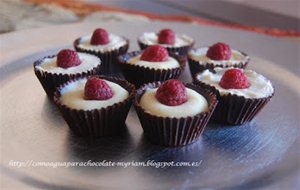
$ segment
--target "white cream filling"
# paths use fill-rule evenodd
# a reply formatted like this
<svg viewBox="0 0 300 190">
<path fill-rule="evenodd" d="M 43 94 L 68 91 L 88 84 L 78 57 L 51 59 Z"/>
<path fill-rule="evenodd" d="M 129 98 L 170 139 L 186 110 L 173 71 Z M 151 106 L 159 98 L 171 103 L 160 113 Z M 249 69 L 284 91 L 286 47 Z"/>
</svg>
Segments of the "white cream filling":
<svg viewBox="0 0 300 190">
<path fill-rule="evenodd" d="M 195 91 L 187 87 L 187 91 L 188 101 L 180 105 L 176 106 L 169 106 L 161 103 L 156 99 L 155 95 L 158 88 L 150 89 L 149 87 L 142 96 L 139 103 L 142 108 L 147 112 L 151 114 L 156 116 L 167 117 L 173 117 L 178 118 L 182 117 L 193 116 L 199 113 L 204 112 L 208 110 L 208 103 L 207 101 L 202 95 Z"/>
<path fill-rule="evenodd" d="M 78 47 L 79 47 L 83 49 L 100 51 L 103 52 L 108 51 L 113 49 L 117 49 L 123 46 L 127 43 L 125 39 L 123 37 L 113 34 L 109 34 L 109 43 L 104 45 L 93 45 L 90 43 L 92 35 L 91 33 L 90 35 L 84 36 L 81 37 L 79 42 Z"/>
<path fill-rule="evenodd" d="M 62 104 L 68 106 L 66 107 L 72 108 L 78 110 L 82 109 L 83 110 L 88 110 L 99 109 L 107 107 L 113 105 L 113 104 L 121 102 L 126 99 L 129 95 L 128 91 L 119 85 L 115 83 L 105 80 L 104 80 L 111 88 L 113 92 L 113 97 L 109 99 L 105 100 L 88 100 L 84 99 L 84 89 L 87 79 L 81 79 L 70 83 L 61 90 L 61 95 L 60 100 Z"/>
<path fill-rule="evenodd" d="M 178 61 L 174 58 L 169 56 L 167 60 L 166 61 L 158 62 L 152 62 L 140 60 L 141 55 L 139 55 L 134 57 L 133 57 L 128 60 L 127 63 L 129 64 L 133 64 L 146 67 L 148 68 L 152 68 L 156 70 L 163 69 L 171 69 L 180 67 L 180 65 Z"/>
<path fill-rule="evenodd" d="M 36 66 L 36 69 L 43 71 L 46 71 L 50 73 L 63 74 L 73 74 L 85 72 L 91 70 L 95 67 L 101 64 L 101 62 L 99 58 L 95 56 L 89 54 L 83 53 L 78 53 L 79 59 L 81 60 L 81 64 L 79 65 L 67 68 L 58 67 L 57 64 L 57 58 L 56 56 L 52 58 L 45 58 L 40 64 Z"/>
<path fill-rule="evenodd" d="M 190 45 L 193 41 L 194 40 L 190 37 L 184 34 L 180 35 L 176 35 L 175 42 L 173 45 L 164 44 L 160 44 L 161 45 L 165 47 L 180 47 Z M 139 41 L 145 44 L 150 45 L 158 44 L 158 35 L 156 33 L 152 32 L 145 32 L 147 33 L 143 33 L 142 36 L 139 37 Z"/>
<path fill-rule="evenodd" d="M 250 58 L 247 56 L 245 56 L 240 52 L 236 50 L 232 50 L 232 54 L 230 59 L 228 60 L 213 60 L 207 57 L 206 54 L 208 50 L 208 47 L 204 47 L 206 48 L 200 48 L 192 50 L 188 53 L 188 56 L 192 59 L 196 61 L 199 61 L 200 64 L 204 64 L 209 63 L 216 65 L 227 65 L 228 63 L 233 64 L 233 65 L 238 64 L 241 62 L 245 62 Z"/>
<path fill-rule="evenodd" d="M 270 81 L 263 76 L 251 70 L 244 70 L 244 72 L 247 77 L 250 84 L 250 87 L 243 89 L 225 89 L 220 86 L 219 83 L 224 73 L 227 69 L 221 68 L 215 68 L 216 73 L 213 73 L 208 70 L 206 70 L 196 76 L 198 80 L 213 86 L 219 91 L 220 95 L 234 94 L 240 96 L 242 96 L 246 98 L 264 98 L 270 96 L 274 91 L 273 87 Z"/>
</svg>

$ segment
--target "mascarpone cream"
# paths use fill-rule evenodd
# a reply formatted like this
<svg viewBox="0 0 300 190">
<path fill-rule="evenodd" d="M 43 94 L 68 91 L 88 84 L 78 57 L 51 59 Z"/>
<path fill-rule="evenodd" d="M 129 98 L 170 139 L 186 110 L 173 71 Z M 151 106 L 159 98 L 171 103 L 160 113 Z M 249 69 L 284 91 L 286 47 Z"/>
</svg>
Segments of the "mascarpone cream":
<svg viewBox="0 0 300 190">
<path fill-rule="evenodd" d="M 127 42 L 123 37 L 113 34 L 109 34 L 109 40 L 110 40 L 108 44 L 102 45 L 93 45 L 90 43 L 91 37 L 93 35 L 89 34 L 91 35 L 83 36 L 81 37 L 79 42 L 78 47 L 82 48 L 83 49 L 92 50 L 101 51 L 103 52 L 108 51 L 113 49 L 117 49 L 125 45 Z"/>
<path fill-rule="evenodd" d="M 189 88 L 185 89 L 187 90 L 188 101 L 180 105 L 176 106 L 169 106 L 161 103 L 156 99 L 155 94 L 158 88 L 153 88 L 155 89 L 148 88 L 144 93 L 141 98 L 139 103 L 144 110 L 149 113 L 156 116 L 181 118 L 182 117 L 193 116 L 199 113 L 204 112 L 208 110 L 208 103 L 207 101 L 202 95 L 195 91 Z"/>
<path fill-rule="evenodd" d="M 45 58 L 40 64 L 36 66 L 36 69 L 49 72 L 49 73 L 64 74 L 73 74 L 85 72 L 91 70 L 97 66 L 101 64 L 101 62 L 99 58 L 95 56 L 89 54 L 83 53 L 78 53 L 79 59 L 81 60 L 81 64 L 73 67 L 66 68 L 58 67 L 57 64 L 57 58 L 56 56 L 52 58 Z"/>
<path fill-rule="evenodd" d="M 162 69 L 172 69 L 180 67 L 180 65 L 178 61 L 174 58 L 169 56 L 167 60 L 162 62 L 152 62 L 140 60 L 141 55 L 140 55 L 133 57 L 128 60 L 127 63 L 129 64 L 133 64 L 150 68 L 157 70 Z"/>
<path fill-rule="evenodd" d="M 242 96 L 246 98 L 264 98 L 269 96 L 273 94 L 274 90 L 274 89 L 271 83 L 268 79 L 252 70 L 244 70 L 244 72 L 247 77 L 249 81 L 250 85 L 248 88 L 242 89 L 225 89 L 220 86 L 219 83 L 224 73 L 227 69 L 221 68 L 215 68 L 216 73 L 213 73 L 208 70 L 206 70 L 196 76 L 198 80 L 207 84 L 213 86 L 219 91 L 220 95 L 234 94 L 240 96 Z"/>
<path fill-rule="evenodd" d="M 176 43 L 172 45 L 164 44 L 160 44 L 161 45 L 165 47 L 180 47 L 190 45 L 193 41 L 193 39 L 186 35 L 182 34 L 183 35 L 176 35 L 175 42 Z M 143 33 L 142 36 L 139 37 L 139 41 L 147 45 L 151 45 L 158 44 L 158 37 L 157 33 L 151 32 L 146 32 L 148 33 Z"/>
<path fill-rule="evenodd" d="M 244 55 L 240 52 L 236 50 L 232 50 L 232 54 L 230 60 L 213 60 L 207 57 L 206 54 L 209 48 L 205 47 L 206 48 L 200 48 L 191 50 L 188 54 L 190 58 L 191 58 L 196 61 L 199 61 L 200 65 L 202 62 L 203 64 L 210 63 L 216 65 L 226 65 L 229 63 L 233 65 L 238 64 L 241 62 L 247 62 L 249 58 L 249 57 Z"/>
<path fill-rule="evenodd" d="M 61 96 L 60 98 L 61 104 L 66 105 L 67 107 L 79 110 L 81 109 L 84 110 L 88 110 L 99 109 L 107 107 L 119 102 L 121 102 L 126 99 L 129 95 L 128 91 L 119 85 L 113 82 L 107 81 L 109 80 L 104 80 L 111 88 L 113 92 L 113 97 L 109 99 L 105 100 L 88 100 L 84 99 L 84 89 L 87 79 L 79 79 L 81 80 L 77 80 L 70 83 L 61 90 Z"/>
</svg>

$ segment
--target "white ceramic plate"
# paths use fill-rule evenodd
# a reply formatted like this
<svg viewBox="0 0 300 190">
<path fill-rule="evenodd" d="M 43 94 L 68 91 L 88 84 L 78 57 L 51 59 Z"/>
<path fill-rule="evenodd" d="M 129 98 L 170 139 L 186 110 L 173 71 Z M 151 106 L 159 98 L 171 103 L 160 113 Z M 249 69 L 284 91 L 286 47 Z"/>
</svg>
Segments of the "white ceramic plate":
<svg viewBox="0 0 300 190">
<path fill-rule="evenodd" d="M 254 188 L 277 189 L 289 189 L 299 187 L 299 134 L 299 101 L 300 97 L 299 44 L 291 40 L 275 38 L 250 32 L 220 28 L 178 23 L 156 22 L 113 22 L 108 23 L 84 23 L 55 26 L 32 30 L 28 30 L 0 35 L 1 49 L 0 77 L 1 141 L 1 181 L 3 189 L 29 189 L 33 188 L 48 189 L 201 189 L 250 189 Z M 272 80 L 276 90 L 275 96 L 258 116 L 250 123 L 242 126 L 228 127 L 208 125 L 203 135 L 196 143 L 181 148 L 168 148 L 153 146 L 144 139 L 140 125 L 134 110 L 130 111 L 126 124 L 128 128 L 127 133 L 118 137 L 105 138 L 92 142 L 73 136 L 54 105 L 49 101 L 33 72 L 32 63 L 37 59 L 47 55 L 53 54 L 63 47 L 71 47 L 73 40 L 81 35 L 89 33 L 99 26 L 106 28 L 111 32 L 124 35 L 130 39 L 130 50 L 137 50 L 136 38 L 144 31 L 158 31 L 163 28 L 169 27 L 180 33 L 186 33 L 196 40 L 196 47 L 209 45 L 218 41 L 228 42 L 234 48 L 238 48 L 249 54 L 252 58 L 249 68 L 254 69 Z M 68 167 L 20 167 L 13 166 L 14 161 L 27 162 L 88 161 L 140 161 L 145 162 L 149 160 L 158 161 L 201 161 L 200 167 L 171 167 L 167 168 L 143 167 Z M 191 80 L 187 69 L 181 77 L 185 82 Z"/>
</svg>

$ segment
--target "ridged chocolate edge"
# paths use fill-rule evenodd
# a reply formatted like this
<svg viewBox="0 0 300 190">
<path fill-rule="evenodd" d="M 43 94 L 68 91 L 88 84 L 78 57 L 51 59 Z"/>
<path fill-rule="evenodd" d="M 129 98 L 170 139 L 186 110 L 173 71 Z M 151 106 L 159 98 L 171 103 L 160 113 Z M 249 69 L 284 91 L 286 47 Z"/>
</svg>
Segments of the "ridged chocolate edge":
<svg viewBox="0 0 300 190">
<path fill-rule="evenodd" d="M 126 41 L 126 44 L 118 48 L 113 48 L 109 51 L 105 51 L 105 52 L 102 51 L 90 50 L 82 48 L 79 47 L 80 38 L 77 38 L 73 43 L 73 45 L 76 51 L 80 52 L 84 52 L 90 54 L 95 55 L 101 59 L 102 65 L 101 70 L 101 74 L 115 74 L 120 72 L 120 69 L 117 63 L 117 57 L 126 53 L 128 53 L 127 52 L 129 48 L 129 41 L 127 38 L 123 37 Z"/>
<path fill-rule="evenodd" d="M 212 70 L 216 67 L 227 68 L 232 67 L 245 69 L 250 61 L 250 57 L 245 53 L 241 51 L 239 51 L 242 55 L 246 57 L 247 58 L 243 61 L 238 62 L 240 63 L 234 64 L 228 64 L 224 65 L 222 64 L 218 64 L 216 65 L 211 63 L 198 61 L 193 59 L 193 58 L 188 55 L 187 57 L 190 70 L 190 72 L 193 79 L 197 73 L 200 72 L 201 72 L 207 69 Z M 197 50 L 195 49 L 194 49 L 192 50 Z"/>
<path fill-rule="evenodd" d="M 98 76 L 99 78 L 114 82 L 118 84 L 124 88 L 129 92 L 129 96 L 123 101 L 104 108 L 98 109 L 88 110 L 81 110 L 73 109 L 61 104 L 60 99 L 61 94 L 60 93 L 63 87 L 64 87 L 71 82 L 73 82 L 76 80 L 71 80 L 65 83 L 58 87 L 56 93 L 55 91 L 54 100 L 55 104 L 57 105 L 63 117 L 67 123 L 70 129 L 76 134 L 80 136 L 89 137 L 99 137 L 111 135 L 121 132 L 125 129 L 125 121 L 127 117 L 130 108 L 136 91 L 134 86 L 125 80 L 120 79 L 118 78 L 102 76 Z M 82 77 L 77 80 L 87 77 Z"/>
<path fill-rule="evenodd" d="M 219 92 L 215 87 L 200 81 L 195 77 L 194 84 L 199 86 L 212 92 L 216 95 L 219 102 L 211 118 L 213 122 L 226 125 L 241 125 L 252 120 L 262 109 L 270 100 L 274 95 L 274 91 L 270 96 L 263 98 L 247 98 L 233 94 L 229 94 L 221 96 Z"/>
<path fill-rule="evenodd" d="M 156 81 L 164 81 L 170 79 L 174 79 L 178 78 L 183 71 L 185 67 L 186 63 L 186 58 L 182 56 L 176 54 L 170 53 L 170 56 L 176 59 L 179 63 L 180 67 L 171 69 L 166 69 L 156 70 L 152 68 L 149 68 L 142 66 L 132 64 L 128 64 L 127 61 L 131 58 L 136 56 L 142 53 L 142 51 L 135 51 L 119 56 L 118 58 L 118 62 L 122 70 L 122 72 L 124 76 L 128 81 L 132 83 L 137 87 L 139 87 L 144 84 Z"/>
<path fill-rule="evenodd" d="M 147 88 L 155 88 L 159 86 L 162 82 L 153 82 L 145 85 L 138 89 L 134 101 L 134 106 L 145 134 L 146 138 L 148 138 L 152 143 L 165 146 L 173 146 L 171 147 L 181 146 L 189 144 L 193 142 L 201 135 L 205 128 L 218 102 L 215 95 L 213 93 L 192 84 L 187 84 L 186 86 L 198 92 L 206 98 L 209 104 L 209 108 L 207 112 L 202 112 L 194 116 L 185 117 L 179 118 L 161 117 L 152 115 L 144 110 L 139 104 L 140 99 L 143 94 Z"/>
<path fill-rule="evenodd" d="M 100 74 L 101 64 L 103 63 L 101 63 L 95 67 L 88 71 L 74 74 L 62 74 L 60 73 L 58 74 L 40 70 L 35 67 L 39 65 L 43 62 L 44 59 L 49 58 L 53 58 L 57 55 L 50 55 L 52 56 L 47 56 L 38 60 L 33 63 L 34 71 L 34 72 L 41 84 L 47 95 L 50 100 L 53 100 L 53 96 L 55 91 L 58 86 L 68 81 L 69 80 L 87 76 Z"/>
<path fill-rule="evenodd" d="M 177 47 L 166 47 L 166 49 L 167 49 L 169 53 L 173 53 L 178 54 L 184 56 L 186 56 L 188 52 L 192 49 L 195 43 L 195 41 L 194 41 L 190 44 L 185 46 Z M 137 41 L 139 46 L 141 50 L 143 50 L 149 46 L 151 46 L 146 44 L 145 44 L 138 39 L 138 41 Z"/>
</svg>

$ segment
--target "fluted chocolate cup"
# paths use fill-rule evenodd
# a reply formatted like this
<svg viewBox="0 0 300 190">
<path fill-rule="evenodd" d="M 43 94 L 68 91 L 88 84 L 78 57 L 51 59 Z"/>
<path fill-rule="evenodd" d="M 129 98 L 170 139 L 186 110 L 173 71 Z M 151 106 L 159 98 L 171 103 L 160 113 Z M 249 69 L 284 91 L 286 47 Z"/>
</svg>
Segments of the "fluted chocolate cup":
<svg viewBox="0 0 300 190">
<path fill-rule="evenodd" d="M 62 104 L 60 101 L 61 94 L 61 90 L 67 85 L 71 82 L 74 82 L 75 80 L 68 81 L 60 86 L 55 93 L 54 98 L 54 102 L 58 107 L 64 119 L 72 131 L 79 136 L 88 137 L 92 138 L 95 137 L 100 137 L 112 135 L 117 134 L 123 131 L 126 127 L 125 122 L 127 116 L 130 108 L 132 104 L 132 101 L 135 95 L 135 87 L 131 84 L 125 80 L 117 78 L 101 76 L 98 76 L 99 78 L 107 80 L 118 84 L 122 87 L 128 91 L 129 95 L 125 100 L 104 108 L 94 109 L 90 110 L 74 109 Z"/>
<path fill-rule="evenodd" d="M 108 50 L 102 51 L 98 50 L 86 49 L 79 46 L 80 42 L 80 38 L 78 38 L 74 41 L 73 45 L 76 50 L 76 51 L 90 54 L 95 55 L 101 59 L 102 63 L 101 70 L 101 74 L 110 75 L 112 75 L 120 73 L 120 69 L 118 64 L 117 63 L 117 57 L 126 53 L 129 47 L 129 41 L 127 38 L 123 37 L 126 41 L 126 43 L 122 46 L 118 48 L 112 48 Z"/>
<path fill-rule="evenodd" d="M 239 62 L 234 64 L 229 61 L 225 64 L 215 64 L 205 61 L 201 61 L 193 59 L 193 57 L 188 53 L 187 57 L 190 71 L 192 78 L 194 78 L 196 74 L 203 71 L 207 69 L 212 70 L 217 67 L 226 68 L 232 67 L 244 69 L 246 68 L 250 60 L 250 57 L 245 53 L 241 51 L 237 51 L 242 55 L 245 56 L 245 60 Z M 197 49 L 192 49 L 195 50 Z"/>
<path fill-rule="evenodd" d="M 251 121 L 262 109 L 270 100 L 274 96 L 274 91 L 271 95 L 264 98 L 247 98 L 233 94 L 221 95 L 215 87 L 198 80 L 199 79 L 195 78 L 194 84 L 199 86 L 212 92 L 216 95 L 219 102 L 211 118 L 211 121 L 217 123 L 227 125 L 241 125 Z"/>
<path fill-rule="evenodd" d="M 155 82 L 146 84 L 138 90 L 134 100 L 134 105 L 146 138 L 155 144 L 174 147 L 186 145 L 191 143 L 195 141 L 201 135 L 205 128 L 218 102 L 215 95 L 213 93 L 201 88 L 201 87 L 191 84 L 187 84 L 186 87 L 190 88 L 196 91 L 203 96 L 204 96 L 208 103 L 208 110 L 204 112 L 201 112 L 193 116 L 184 117 L 178 118 L 172 117 L 162 117 L 153 115 L 148 112 L 139 104 L 140 100 L 146 89 L 151 88 L 156 88 L 160 86 L 162 82 Z"/>
<path fill-rule="evenodd" d="M 183 46 L 178 47 L 166 46 L 166 48 L 170 54 L 171 53 L 177 54 L 182 56 L 186 56 L 188 52 L 192 49 L 195 43 L 194 39 L 190 44 Z M 147 47 L 152 45 L 154 44 L 149 45 L 144 43 L 138 39 L 138 44 L 141 50 L 143 50 L 147 48 Z"/>
<path fill-rule="evenodd" d="M 72 74 L 53 73 L 38 69 L 35 67 L 42 63 L 44 59 L 49 58 L 53 58 L 57 55 L 50 55 L 52 56 L 47 56 L 34 62 L 33 66 L 34 68 L 34 72 L 41 84 L 49 99 L 52 100 L 57 87 L 62 84 L 68 81 L 69 80 L 87 76 L 100 74 L 101 66 L 100 59 L 99 61 L 99 65 L 86 71 Z"/>
<path fill-rule="evenodd" d="M 133 51 L 135 52 L 128 53 L 118 57 L 118 62 L 125 78 L 127 80 L 131 83 L 135 85 L 137 88 L 144 84 L 156 81 L 164 81 L 170 79 L 177 79 L 183 71 L 185 67 L 186 63 L 186 58 L 182 56 L 180 56 L 176 54 L 170 54 L 168 55 L 176 59 L 179 63 L 179 67 L 170 69 L 155 69 L 142 66 L 135 64 L 129 64 L 127 61 L 132 58 L 141 54 L 142 54 L 142 51 Z"/>
</svg>

